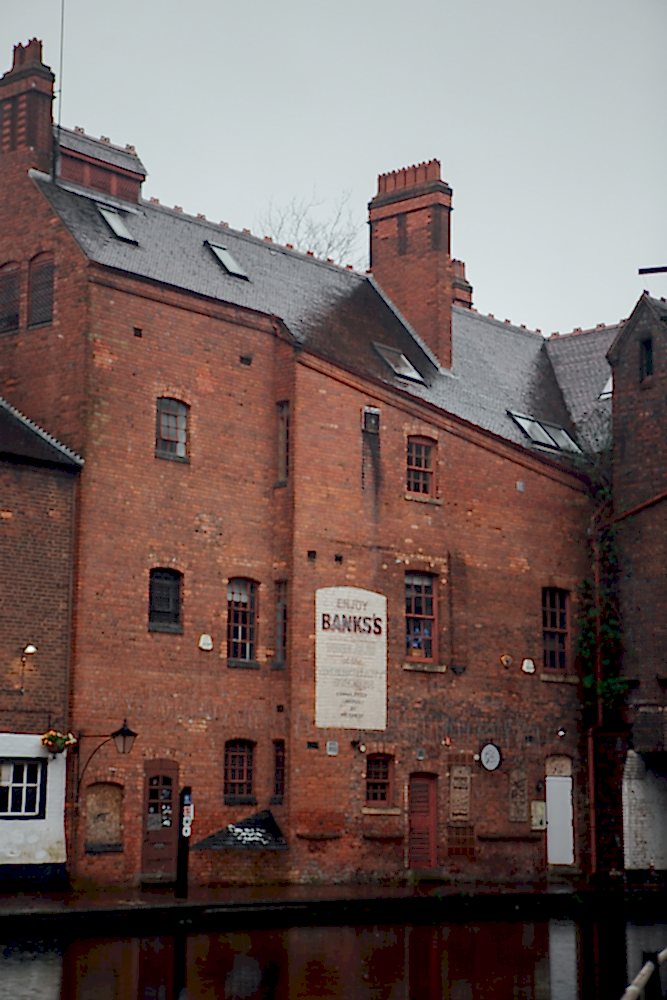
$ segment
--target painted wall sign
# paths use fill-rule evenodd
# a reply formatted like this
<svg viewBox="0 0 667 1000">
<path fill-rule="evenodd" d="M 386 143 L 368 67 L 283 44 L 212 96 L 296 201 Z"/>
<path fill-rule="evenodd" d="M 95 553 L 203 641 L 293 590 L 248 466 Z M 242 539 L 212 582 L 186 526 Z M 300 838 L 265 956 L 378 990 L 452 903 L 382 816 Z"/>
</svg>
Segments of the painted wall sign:
<svg viewBox="0 0 667 1000">
<path fill-rule="evenodd" d="M 387 603 L 384 595 L 358 588 L 346 587 L 320 588 L 316 593 L 315 607 L 316 619 L 316 689 L 315 722 L 317 727 L 374 730 L 386 730 L 387 620 Z"/>
</svg>

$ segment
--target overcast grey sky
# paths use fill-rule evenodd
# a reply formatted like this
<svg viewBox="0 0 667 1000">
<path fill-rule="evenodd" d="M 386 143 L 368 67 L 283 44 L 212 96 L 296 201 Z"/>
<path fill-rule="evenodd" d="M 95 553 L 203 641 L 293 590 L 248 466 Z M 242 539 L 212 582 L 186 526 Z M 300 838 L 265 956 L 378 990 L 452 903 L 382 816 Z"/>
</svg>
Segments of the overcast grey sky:
<svg viewBox="0 0 667 1000">
<path fill-rule="evenodd" d="M 667 0 L 340 0 L 333 3 L 310 0 L 115 0 L 112 6 L 86 0 L 65 0 L 62 124 L 136 146 L 149 174 L 143 194 L 255 233 L 269 203 L 281 204 L 301 195 L 323 200 L 325 213 L 346 191 L 365 247 L 367 206 L 379 173 L 437 156 L 454 191 L 453 255 L 465 261 L 477 309 L 548 332 L 615 322 L 629 313 L 643 288 L 667 296 L 667 276 L 638 277 L 637 267 L 667 265 L 667 130 L 665 126 Z M 3 45 L 0 72 L 10 68 L 12 44 L 36 36 L 44 41 L 44 61 L 59 73 L 60 0 L 0 0 Z"/>
</svg>

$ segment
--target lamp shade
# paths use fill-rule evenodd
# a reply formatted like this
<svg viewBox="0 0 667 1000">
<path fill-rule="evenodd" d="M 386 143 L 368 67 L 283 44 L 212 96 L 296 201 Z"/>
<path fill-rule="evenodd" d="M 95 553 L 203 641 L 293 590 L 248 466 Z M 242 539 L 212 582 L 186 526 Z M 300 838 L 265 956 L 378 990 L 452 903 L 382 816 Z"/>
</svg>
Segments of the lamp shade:
<svg viewBox="0 0 667 1000">
<path fill-rule="evenodd" d="M 122 726 L 117 730 L 111 734 L 117 750 L 121 754 L 128 754 L 132 749 L 135 740 L 138 734 L 130 729 L 127 724 L 127 720 L 125 719 Z"/>
</svg>

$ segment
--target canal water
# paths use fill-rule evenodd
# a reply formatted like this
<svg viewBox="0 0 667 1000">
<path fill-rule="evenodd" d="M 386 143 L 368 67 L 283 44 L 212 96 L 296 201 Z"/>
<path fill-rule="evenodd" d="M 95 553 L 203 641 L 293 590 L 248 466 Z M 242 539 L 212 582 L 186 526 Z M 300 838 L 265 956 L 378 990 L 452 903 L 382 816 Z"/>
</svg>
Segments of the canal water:
<svg viewBox="0 0 667 1000">
<path fill-rule="evenodd" d="M 539 921 L 465 922 L 437 925 L 313 926 L 203 934 L 185 932 L 170 936 L 10 942 L 0 945 L 0 997 L 15 1000 L 210 1000 L 308 1000 L 321 997 L 339 1000 L 620 1000 L 626 985 L 641 968 L 644 951 L 657 951 L 667 946 L 667 924 L 647 925 L 617 921 L 581 923 L 560 919 Z"/>
</svg>

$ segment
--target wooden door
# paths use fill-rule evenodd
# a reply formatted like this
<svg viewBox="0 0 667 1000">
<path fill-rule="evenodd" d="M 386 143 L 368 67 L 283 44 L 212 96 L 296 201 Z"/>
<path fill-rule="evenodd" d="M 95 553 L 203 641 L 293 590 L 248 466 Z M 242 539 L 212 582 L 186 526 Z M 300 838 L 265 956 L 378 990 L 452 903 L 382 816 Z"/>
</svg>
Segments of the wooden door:
<svg viewBox="0 0 667 1000">
<path fill-rule="evenodd" d="M 178 778 L 178 764 L 170 760 L 150 760 L 145 762 L 142 873 L 144 877 L 150 880 L 162 880 L 169 881 L 175 879 L 178 841 L 178 803 L 179 799 Z"/>
<path fill-rule="evenodd" d="M 409 785 L 409 868 L 433 868 L 437 866 L 437 776 L 429 774 L 411 774 Z"/>
</svg>

